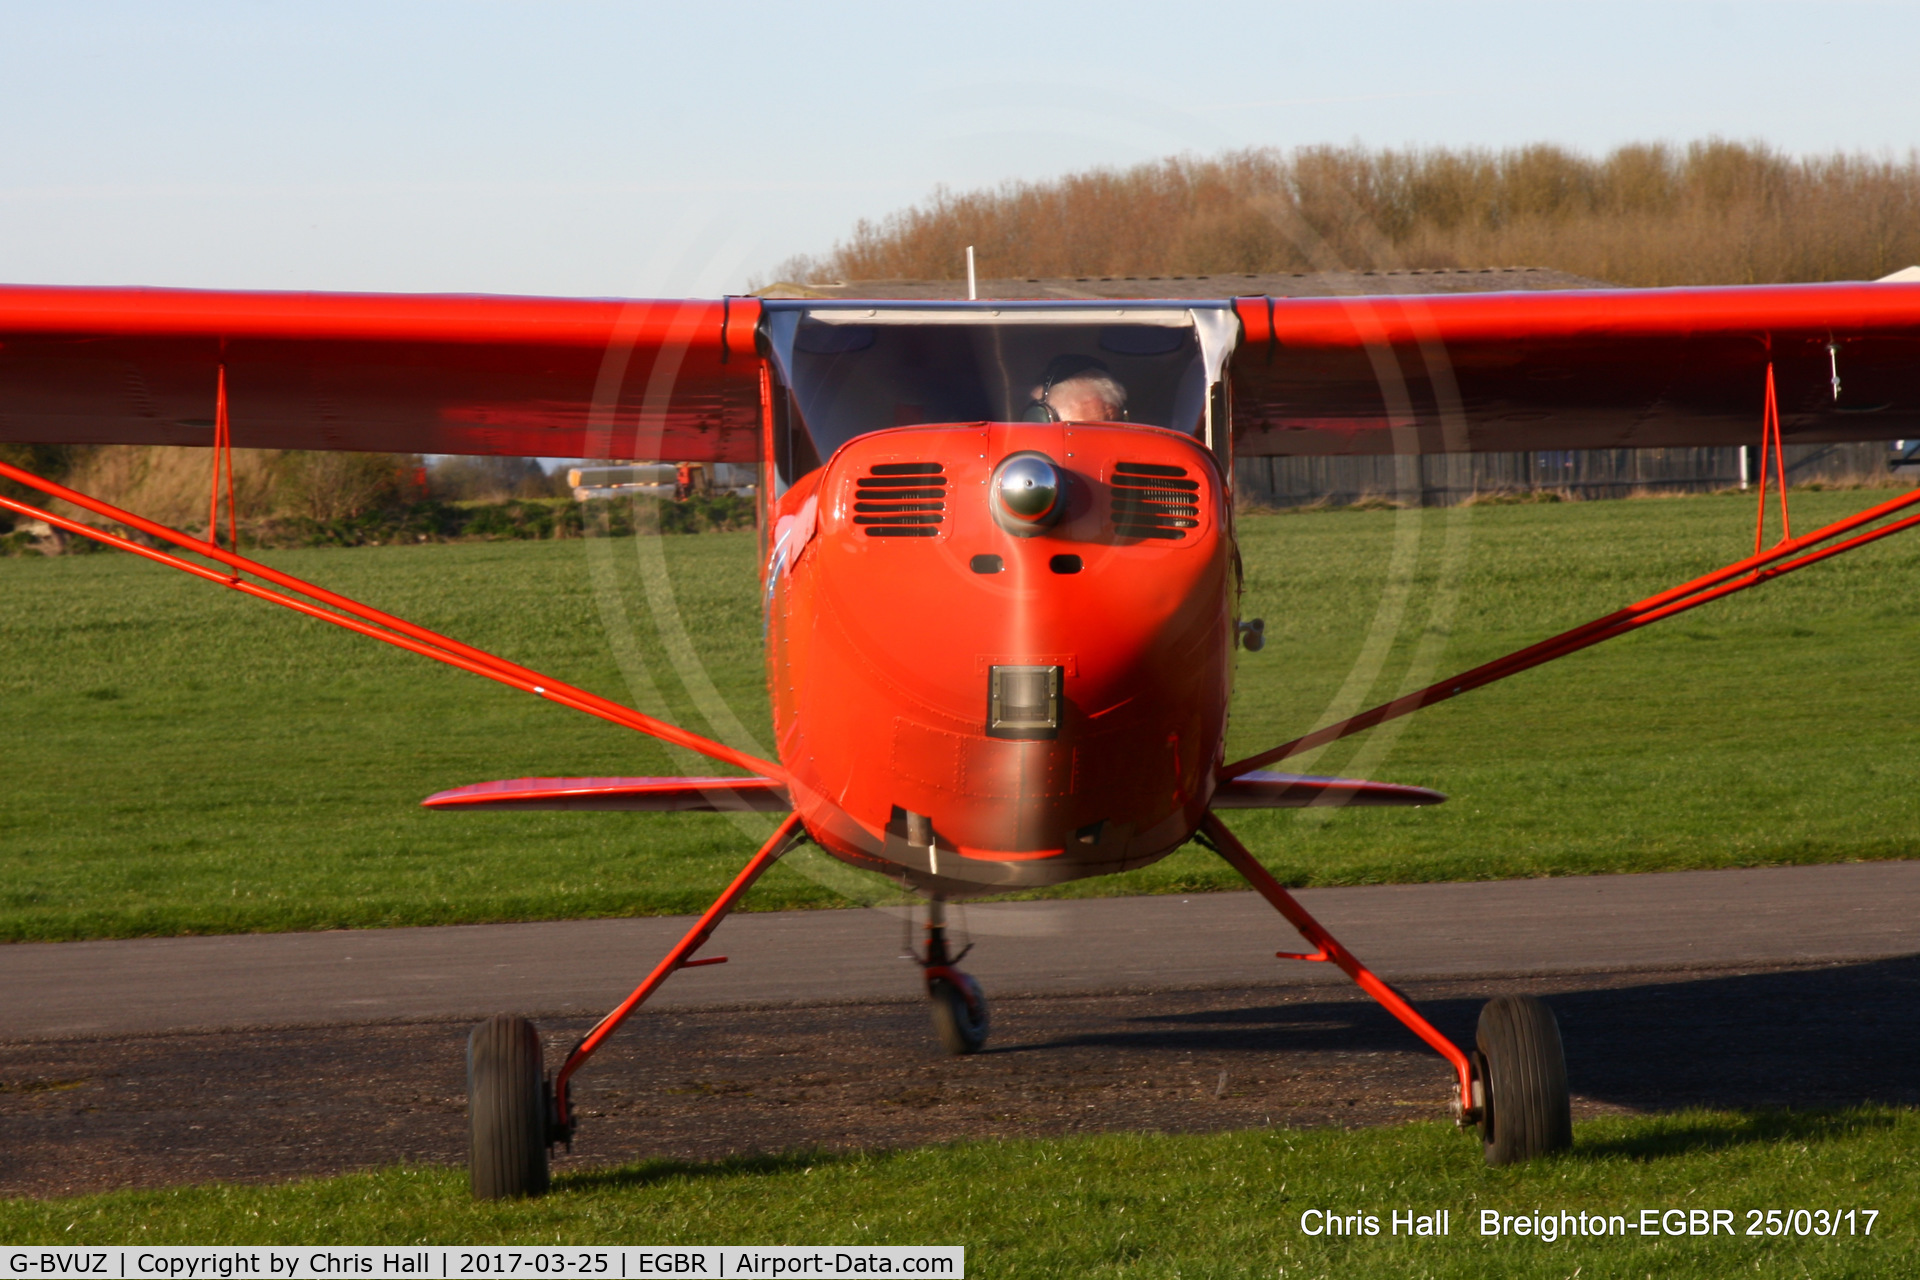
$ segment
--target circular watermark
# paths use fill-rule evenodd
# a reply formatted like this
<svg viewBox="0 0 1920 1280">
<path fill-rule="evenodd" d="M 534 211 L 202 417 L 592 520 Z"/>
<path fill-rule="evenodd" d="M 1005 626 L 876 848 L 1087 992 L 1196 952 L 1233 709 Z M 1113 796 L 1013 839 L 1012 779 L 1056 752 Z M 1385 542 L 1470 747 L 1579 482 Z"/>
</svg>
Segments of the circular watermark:
<svg viewBox="0 0 1920 1280">
<path fill-rule="evenodd" d="M 1391 526 L 1368 620 L 1342 678 L 1301 734 L 1340 722 L 1367 708 L 1431 685 L 1445 657 L 1471 545 L 1472 505 L 1458 501 L 1429 508 L 1427 469 L 1437 465 L 1446 481 L 1438 487 L 1457 499 L 1467 444 L 1466 418 L 1445 346 L 1428 338 L 1409 347 L 1386 340 L 1382 309 L 1422 310 L 1423 296 L 1398 287 L 1418 278 L 1379 273 L 1378 263 L 1393 261 L 1393 244 L 1356 203 L 1340 212 L 1344 238 L 1365 242 L 1372 267 L 1363 275 L 1303 218 L 1274 208 L 1264 214 L 1297 255 L 1312 266 L 1321 292 L 1347 298 L 1378 393 L 1391 475 Z M 701 650 L 699 624 L 689 616 L 669 549 L 654 497 L 624 499 L 632 537 L 614 537 L 590 519 L 584 540 L 591 587 L 608 645 L 636 708 L 659 719 L 675 721 L 675 707 L 690 708 L 701 723 L 685 726 L 750 755 L 777 760 L 775 745 L 762 739 L 763 704 L 736 703 Z M 588 457 L 673 462 L 665 424 L 699 333 L 657 301 L 626 302 L 603 353 L 588 416 Z M 809 845 L 786 858 L 788 867 L 853 903 L 890 908 L 905 900 L 899 883 L 847 866 Z M 742 236 L 723 243 L 696 236 L 670 273 L 678 278 L 736 278 L 749 249 Z M 1400 717 L 1365 731 L 1340 753 L 1341 772 L 1364 778 L 1387 766 L 1408 720 Z M 777 823 L 770 814 L 728 810 L 727 820 L 755 845 L 770 837 Z M 687 776 L 711 775 L 713 764 L 695 752 L 662 742 L 667 758 Z M 1346 801 L 1336 796 L 1296 812 L 1303 831 L 1312 831 Z M 1292 757 L 1278 767 L 1305 773 L 1331 752 L 1332 743 Z M 1437 433 L 1443 453 L 1421 453 Z M 670 316 L 664 340 L 657 338 L 662 316 Z"/>
</svg>

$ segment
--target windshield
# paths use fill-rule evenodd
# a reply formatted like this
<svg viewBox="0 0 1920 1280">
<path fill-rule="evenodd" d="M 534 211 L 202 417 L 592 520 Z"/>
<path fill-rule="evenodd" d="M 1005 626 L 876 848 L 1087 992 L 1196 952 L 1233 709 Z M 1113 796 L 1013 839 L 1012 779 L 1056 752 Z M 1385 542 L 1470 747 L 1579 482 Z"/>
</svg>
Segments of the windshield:
<svg viewBox="0 0 1920 1280">
<path fill-rule="evenodd" d="M 1231 309 L 1168 306 L 1020 307 L 1014 305 L 902 306 L 840 306 L 782 300 L 768 302 L 768 336 L 781 378 L 791 393 L 793 445 L 779 450 L 783 486 L 817 465 L 854 436 L 886 428 L 948 422 L 1049 420 L 1043 399 L 1057 412 L 1076 402 L 1048 390 L 1092 378 L 1121 393 L 1120 419 L 1194 434 L 1204 421 L 1209 388 L 1224 362 Z"/>
</svg>

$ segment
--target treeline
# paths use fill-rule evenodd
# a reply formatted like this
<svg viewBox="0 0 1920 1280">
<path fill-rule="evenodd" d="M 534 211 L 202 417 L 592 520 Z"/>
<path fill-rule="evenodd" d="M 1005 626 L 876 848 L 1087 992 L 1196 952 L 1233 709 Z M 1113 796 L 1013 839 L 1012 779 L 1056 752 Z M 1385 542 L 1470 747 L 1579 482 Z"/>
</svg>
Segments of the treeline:
<svg viewBox="0 0 1920 1280">
<path fill-rule="evenodd" d="M 418 455 L 240 449 L 233 452 L 233 505 L 242 547 L 345 546 L 480 539 L 491 540 L 631 535 L 640 525 L 666 533 L 752 527 L 752 500 L 731 495 L 692 498 L 685 502 L 628 501 L 576 503 L 560 474 L 549 474 L 533 458 L 445 457 L 428 461 Z M 0 445 L 0 458 L 164 525 L 203 537 L 208 520 L 211 453 L 205 449 L 127 446 L 79 447 Z M 86 550 L 96 545 L 79 538 L 46 537 L 0 510 L 0 554 Z M 36 490 L 0 483 L 0 490 L 40 506 L 50 505 Z M 97 517 L 62 503 L 52 503 L 53 512 L 99 526 Z"/>
<path fill-rule="evenodd" d="M 1920 261 L 1920 157 L 1889 158 L 1849 152 L 1797 158 L 1763 145 L 1712 140 L 1688 145 L 1632 144 L 1597 157 L 1546 144 L 1503 150 L 1319 148 L 1241 150 L 1210 158 L 1174 157 L 1125 169 L 1103 169 L 964 192 L 938 189 L 923 203 L 857 226 L 825 256 L 799 256 L 776 268 L 776 279 L 799 282 L 958 278 L 970 244 L 985 278 L 1159 275 L 1530 266 L 1553 268 L 1621 285 L 1732 284 L 1874 278 Z"/>
</svg>

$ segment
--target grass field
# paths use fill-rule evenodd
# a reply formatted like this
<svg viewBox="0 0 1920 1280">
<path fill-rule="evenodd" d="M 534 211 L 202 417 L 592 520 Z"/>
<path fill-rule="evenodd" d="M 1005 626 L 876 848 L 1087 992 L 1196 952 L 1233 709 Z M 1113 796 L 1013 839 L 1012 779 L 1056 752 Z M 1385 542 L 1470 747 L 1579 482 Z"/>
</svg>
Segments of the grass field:
<svg viewBox="0 0 1920 1280">
<path fill-rule="evenodd" d="M 1542 1277 L 1899 1276 L 1920 1270 L 1913 1209 L 1920 1197 L 1920 1114 L 1873 1108 L 1828 1114 L 1695 1113 L 1582 1123 L 1572 1155 L 1507 1169 L 1484 1168 L 1475 1142 L 1438 1123 L 1362 1131 L 1282 1130 L 1195 1135 L 1126 1134 L 1044 1141 L 992 1142 L 847 1155 L 792 1155 L 705 1165 L 655 1163 L 567 1176 L 544 1201 L 474 1204 L 458 1169 L 408 1168 L 275 1187 L 209 1186 L 63 1200 L 0 1202 L 0 1238 L 17 1245 L 281 1243 L 964 1244 L 970 1276 L 1538 1276 Z M 1731 1210 L 1735 1235 L 1480 1236 L 1481 1215 L 1618 1215 L 1637 1224 L 1642 1210 Z M 1864 1232 L 1865 1210 L 1880 1210 L 1869 1234 L 1764 1234 L 1768 1210 L 1855 1210 L 1852 1229 Z M 1376 1216 L 1380 1235 L 1309 1236 L 1300 1227 L 1307 1209 Z M 1391 1233 L 1392 1212 L 1426 1214 L 1450 1211 L 1446 1238 Z M 1748 1237 L 1749 1209 L 1760 1209 L 1760 1234 Z"/>
<path fill-rule="evenodd" d="M 705 815 L 431 814 L 417 800 L 449 785 L 526 775 L 658 774 L 702 768 L 629 733 L 121 556 L 0 560 L 0 940 L 317 928 L 689 911 L 702 906 L 739 865 L 765 821 Z M 1340 744 L 1309 766 L 1438 787 L 1453 800 L 1433 810 L 1243 814 L 1235 827 L 1289 883 L 1310 884 L 1485 878 L 1914 856 L 1920 847 L 1905 800 L 1920 781 L 1913 737 L 1920 541 L 1894 540 Z M 1267 650 L 1242 657 L 1231 748 L 1247 752 L 1573 624 L 1736 557 L 1751 545 L 1752 504 L 1725 496 L 1634 502 L 1253 516 L 1242 521 L 1251 615 L 1268 620 Z M 768 742 L 751 533 L 662 538 L 272 552 L 270 562 L 517 660 L 747 746 Z M 811 853 L 775 869 L 749 902 L 760 908 L 837 905 L 885 887 Z M 1193 847 L 1148 870 L 1067 887 L 1066 894 L 1235 888 L 1226 867 Z M 1885 493 L 1797 493 L 1796 524 L 1833 519 Z"/>
</svg>

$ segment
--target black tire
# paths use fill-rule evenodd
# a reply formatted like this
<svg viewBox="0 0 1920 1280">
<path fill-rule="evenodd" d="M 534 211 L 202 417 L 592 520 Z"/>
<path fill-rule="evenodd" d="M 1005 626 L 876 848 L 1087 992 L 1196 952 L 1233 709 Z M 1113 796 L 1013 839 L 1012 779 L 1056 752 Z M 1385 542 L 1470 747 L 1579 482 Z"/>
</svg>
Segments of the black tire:
<svg viewBox="0 0 1920 1280">
<path fill-rule="evenodd" d="M 501 1015 L 476 1025 L 469 1038 L 467 1055 L 470 1132 L 470 1180 L 473 1197 L 483 1200 L 542 1196 L 549 1188 L 548 1124 L 544 1062 L 538 1033 L 525 1018 Z"/>
<path fill-rule="evenodd" d="M 1477 1028 L 1475 1065 L 1481 1081 L 1480 1126 L 1487 1165 L 1510 1165 L 1571 1148 L 1570 1101 L 1562 1043 L 1554 1013 L 1542 1001 L 1530 996 L 1501 996 L 1484 1005 Z"/>
<path fill-rule="evenodd" d="M 985 1045 L 988 1033 L 987 1006 L 978 983 L 969 975 L 959 974 L 973 1000 L 972 1006 L 959 988 L 944 978 L 936 978 L 929 985 L 933 1020 L 937 1035 L 947 1052 L 956 1056 L 975 1053 Z"/>
</svg>

